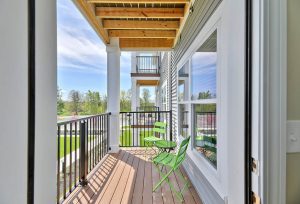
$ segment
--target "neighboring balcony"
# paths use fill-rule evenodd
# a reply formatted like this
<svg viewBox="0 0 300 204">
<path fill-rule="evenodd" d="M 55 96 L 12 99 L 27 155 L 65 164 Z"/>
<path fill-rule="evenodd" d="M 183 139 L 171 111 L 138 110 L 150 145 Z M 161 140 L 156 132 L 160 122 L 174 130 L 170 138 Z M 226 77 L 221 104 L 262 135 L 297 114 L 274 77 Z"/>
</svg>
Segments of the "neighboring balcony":
<svg viewBox="0 0 300 204">
<path fill-rule="evenodd" d="M 136 59 L 136 68 L 135 73 L 131 73 L 131 76 L 134 77 L 160 77 L 160 57 L 158 56 L 137 56 Z"/>
</svg>

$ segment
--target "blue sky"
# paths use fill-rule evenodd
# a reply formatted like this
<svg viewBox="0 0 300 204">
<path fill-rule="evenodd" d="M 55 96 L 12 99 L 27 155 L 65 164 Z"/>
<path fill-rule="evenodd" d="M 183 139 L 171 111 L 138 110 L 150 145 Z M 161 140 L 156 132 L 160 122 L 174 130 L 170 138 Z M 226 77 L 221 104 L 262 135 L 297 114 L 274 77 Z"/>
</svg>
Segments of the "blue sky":
<svg viewBox="0 0 300 204">
<path fill-rule="evenodd" d="M 85 19 L 72 2 L 71 0 L 57 0 L 57 31 L 58 63 L 58 85 L 62 91 L 65 100 L 69 91 L 73 89 L 82 92 L 86 92 L 87 90 L 98 91 L 102 94 L 106 94 L 106 80 L 107 76 L 106 65 L 106 49 L 104 44 L 92 28 Z M 127 90 L 131 87 L 130 78 L 131 60 L 130 53 L 122 52 L 121 61 L 121 89 Z"/>
<path fill-rule="evenodd" d="M 205 92 L 209 90 L 212 94 L 216 95 L 216 73 L 217 53 L 215 52 L 197 52 L 193 55 L 192 60 L 192 94 L 196 97 L 198 96 L 199 92 Z"/>
</svg>

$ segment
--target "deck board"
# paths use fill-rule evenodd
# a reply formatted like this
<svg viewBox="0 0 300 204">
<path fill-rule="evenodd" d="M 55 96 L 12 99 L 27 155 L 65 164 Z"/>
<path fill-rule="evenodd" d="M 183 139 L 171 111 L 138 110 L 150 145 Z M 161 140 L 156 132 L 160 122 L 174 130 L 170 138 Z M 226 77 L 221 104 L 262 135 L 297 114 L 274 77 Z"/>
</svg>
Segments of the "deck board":
<svg viewBox="0 0 300 204">
<path fill-rule="evenodd" d="M 88 185 L 84 187 L 77 187 L 68 197 L 63 203 L 82 204 L 89 203 L 98 204 L 102 203 L 113 204 L 117 203 L 128 204 L 134 203 L 141 204 L 175 204 L 180 203 L 176 196 L 169 188 L 168 184 L 164 183 L 161 188 L 158 189 L 154 192 L 152 192 L 153 187 L 159 182 L 160 176 L 155 166 L 144 157 L 145 149 L 141 148 L 124 148 L 117 154 L 108 154 L 96 167 L 88 176 Z M 201 200 L 192 184 L 184 193 L 184 204 L 202 204 Z M 171 174 L 170 180 L 177 190 L 183 188 L 183 183 L 180 177 L 175 174 Z M 186 177 L 186 173 L 182 167 L 180 170 Z M 164 173 L 166 173 L 166 169 L 163 169 Z"/>
</svg>

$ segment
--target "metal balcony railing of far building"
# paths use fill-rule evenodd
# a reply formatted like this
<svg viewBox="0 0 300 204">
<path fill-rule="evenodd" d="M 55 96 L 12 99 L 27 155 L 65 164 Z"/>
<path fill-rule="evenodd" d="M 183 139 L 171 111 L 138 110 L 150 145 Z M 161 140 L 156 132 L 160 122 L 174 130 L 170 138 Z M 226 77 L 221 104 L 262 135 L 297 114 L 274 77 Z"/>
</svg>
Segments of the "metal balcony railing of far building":
<svg viewBox="0 0 300 204">
<path fill-rule="evenodd" d="M 160 72 L 160 57 L 158 56 L 137 56 L 136 59 L 137 60 L 136 65 L 136 73 L 144 73 L 159 74 Z"/>
</svg>

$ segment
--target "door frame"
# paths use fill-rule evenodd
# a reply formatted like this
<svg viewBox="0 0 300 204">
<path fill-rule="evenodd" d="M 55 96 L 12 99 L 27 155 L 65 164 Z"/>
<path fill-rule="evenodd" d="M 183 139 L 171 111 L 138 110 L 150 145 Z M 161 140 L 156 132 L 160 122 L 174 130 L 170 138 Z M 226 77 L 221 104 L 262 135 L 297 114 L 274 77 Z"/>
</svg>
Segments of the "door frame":
<svg viewBox="0 0 300 204">
<path fill-rule="evenodd" d="M 260 132 L 257 136 L 257 148 L 259 152 L 258 157 L 259 165 L 258 172 L 258 185 L 256 187 L 262 203 L 267 204 L 278 204 L 286 202 L 286 136 L 287 102 L 287 11 L 287 0 L 268 0 L 262 1 L 258 0 L 254 0 L 258 9 L 253 18 L 257 18 L 258 24 L 258 39 L 252 44 L 255 48 L 252 52 L 258 52 L 259 59 L 257 64 L 252 69 L 258 69 L 258 75 L 255 81 L 259 81 L 259 99 L 258 103 L 259 109 L 259 115 L 251 121 L 259 120 Z"/>
</svg>

